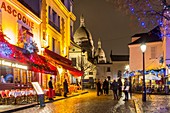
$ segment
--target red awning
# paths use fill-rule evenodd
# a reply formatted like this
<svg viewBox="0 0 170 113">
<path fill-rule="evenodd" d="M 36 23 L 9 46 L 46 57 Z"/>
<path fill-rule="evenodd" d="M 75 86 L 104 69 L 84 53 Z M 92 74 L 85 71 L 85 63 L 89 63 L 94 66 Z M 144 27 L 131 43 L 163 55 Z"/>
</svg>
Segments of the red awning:
<svg viewBox="0 0 170 113">
<path fill-rule="evenodd" d="M 49 63 L 50 62 L 47 62 L 46 58 L 42 56 L 37 54 L 38 53 L 27 54 L 23 54 L 25 50 L 25 49 L 18 47 L 9 43 L 4 37 L 5 36 L 1 31 L 0 33 L 0 58 L 3 58 L 14 61 L 28 65 L 30 65 L 30 70 L 37 72 L 47 73 L 52 74 L 57 74 L 57 68 Z"/>
<path fill-rule="evenodd" d="M 48 55 L 52 58 L 59 61 L 63 62 L 63 63 L 71 65 L 72 63 L 72 61 L 64 57 L 60 56 L 60 55 L 49 50 L 45 48 L 45 51 L 44 52 L 48 54 L 46 55 Z"/>
<path fill-rule="evenodd" d="M 33 53 L 26 56 L 28 56 L 29 57 L 31 69 L 34 71 L 39 72 L 50 74 L 55 74 L 56 76 L 57 72 L 57 68 L 51 64 L 47 62 L 46 58 L 42 56 L 37 54 L 38 53 Z"/>
<path fill-rule="evenodd" d="M 69 70 L 70 74 L 71 74 L 76 77 L 82 76 L 84 73 L 84 72 L 77 69 L 70 65 L 66 64 L 60 64 L 60 63 L 58 64 L 63 66 L 62 67 L 68 70 Z"/>
<path fill-rule="evenodd" d="M 77 69 L 72 66 L 71 67 L 72 61 L 66 58 L 59 55 L 58 54 L 51 51 L 47 49 L 46 48 L 44 52 L 46 53 L 44 54 L 52 58 L 53 60 L 54 58 L 55 63 L 62 66 L 63 68 L 69 70 L 70 74 L 71 74 L 76 77 L 81 76 L 85 73 L 84 72 Z"/>
<path fill-rule="evenodd" d="M 85 73 L 82 71 L 76 71 L 78 70 L 74 71 L 70 71 L 69 69 L 70 74 L 71 74 L 75 77 L 79 77 L 83 75 Z"/>
</svg>

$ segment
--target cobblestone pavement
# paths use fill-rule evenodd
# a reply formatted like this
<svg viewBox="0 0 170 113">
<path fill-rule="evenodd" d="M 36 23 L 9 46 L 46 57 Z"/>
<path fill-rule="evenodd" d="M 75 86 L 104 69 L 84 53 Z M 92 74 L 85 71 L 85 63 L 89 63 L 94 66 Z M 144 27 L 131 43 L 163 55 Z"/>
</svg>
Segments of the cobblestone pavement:
<svg viewBox="0 0 170 113">
<path fill-rule="evenodd" d="M 147 100 L 146 102 L 142 102 L 142 95 L 140 94 L 133 94 L 133 98 L 135 101 L 135 105 L 136 103 L 140 110 L 140 113 L 170 113 L 170 95 L 147 95 Z"/>
<path fill-rule="evenodd" d="M 118 102 L 117 100 L 113 100 L 113 96 L 111 94 L 106 96 L 102 95 L 101 96 L 97 96 L 95 91 L 93 90 L 85 94 L 74 97 L 69 98 L 62 100 L 56 101 L 52 103 L 47 103 L 45 107 L 41 108 L 38 106 L 15 112 L 16 113 L 53 113 L 135 113 L 135 109 L 134 102 L 131 100 L 124 102 L 122 99 L 122 97 Z"/>
</svg>

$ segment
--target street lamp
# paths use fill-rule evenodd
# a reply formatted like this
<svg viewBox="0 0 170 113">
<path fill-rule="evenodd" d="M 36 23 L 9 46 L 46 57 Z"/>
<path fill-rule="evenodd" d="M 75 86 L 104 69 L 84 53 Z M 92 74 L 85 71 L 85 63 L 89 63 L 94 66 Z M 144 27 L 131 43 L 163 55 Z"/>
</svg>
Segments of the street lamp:
<svg viewBox="0 0 170 113">
<path fill-rule="evenodd" d="M 145 78 L 145 54 L 144 54 L 146 50 L 146 44 L 141 44 L 141 46 L 140 47 L 143 54 L 143 88 L 142 101 L 145 102 L 146 102 L 146 91 Z"/>
</svg>

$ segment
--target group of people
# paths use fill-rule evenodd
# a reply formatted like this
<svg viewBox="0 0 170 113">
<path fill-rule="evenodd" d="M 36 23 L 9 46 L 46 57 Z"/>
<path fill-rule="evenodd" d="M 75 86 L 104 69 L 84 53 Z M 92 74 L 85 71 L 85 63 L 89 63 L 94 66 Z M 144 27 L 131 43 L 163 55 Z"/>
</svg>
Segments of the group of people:
<svg viewBox="0 0 170 113">
<path fill-rule="evenodd" d="M 53 100 L 53 95 L 54 97 L 53 90 L 52 77 L 50 77 L 50 79 L 48 83 L 49 89 L 49 94 L 48 97 L 49 95 L 49 100 Z M 64 97 L 67 97 L 67 93 L 69 92 L 68 88 L 68 84 L 66 78 L 63 83 L 64 93 Z"/>
<path fill-rule="evenodd" d="M 117 100 L 121 98 L 122 96 L 122 92 L 124 92 L 125 96 L 124 102 L 125 101 L 127 101 L 129 99 L 128 94 L 129 88 L 130 88 L 129 84 L 130 85 L 127 78 L 126 77 L 123 85 L 122 81 L 120 77 L 118 80 L 119 81 L 113 80 L 113 82 L 109 84 L 109 82 L 105 79 L 103 83 L 102 84 L 99 78 L 96 85 L 97 85 L 97 96 L 101 95 L 101 93 L 102 95 L 104 90 L 104 95 L 108 95 L 109 91 L 109 86 L 110 84 L 110 88 L 113 92 L 114 99 Z"/>
</svg>

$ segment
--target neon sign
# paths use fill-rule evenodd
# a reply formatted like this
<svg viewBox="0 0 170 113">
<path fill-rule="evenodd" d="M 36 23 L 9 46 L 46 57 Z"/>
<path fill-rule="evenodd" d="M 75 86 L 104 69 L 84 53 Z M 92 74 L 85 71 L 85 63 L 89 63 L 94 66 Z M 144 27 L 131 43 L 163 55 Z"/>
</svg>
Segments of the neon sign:
<svg viewBox="0 0 170 113">
<path fill-rule="evenodd" d="M 13 16 L 18 18 L 18 20 L 20 20 L 24 22 L 26 24 L 32 28 L 34 28 L 34 23 L 30 21 L 30 20 L 20 13 L 18 12 L 10 6 L 5 4 L 5 2 L 2 2 L 1 7 L 3 10 L 4 8 L 4 11 L 8 12 L 8 13 L 13 15 Z"/>
<path fill-rule="evenodd" d="M 0 64 L 5 66 L 16 67 L 14 68 L 19 68 L 27 70 L 29 68 L 27 66 L 21 65 L 17 63 L 14 63 L 3 60 L 0 60 Z"/>
</svg>

